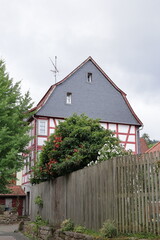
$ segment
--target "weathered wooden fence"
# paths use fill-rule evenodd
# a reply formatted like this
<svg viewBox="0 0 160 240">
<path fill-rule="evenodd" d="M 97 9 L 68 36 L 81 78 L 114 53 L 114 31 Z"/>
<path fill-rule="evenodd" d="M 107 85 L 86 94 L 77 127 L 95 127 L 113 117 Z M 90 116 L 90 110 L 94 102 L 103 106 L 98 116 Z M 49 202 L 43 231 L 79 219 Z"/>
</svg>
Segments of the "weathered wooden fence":
<svg viewBox="0 0 160 240">
<path fill-rule="evenodd" d="M 98 229 L 102 226 L 103 222 L 107 219 L 115 220 L 116 223 L 120 232 L 151 232 L 160 234 L 160 170 L 158 165 L 160 165 L 160 153 L 150 154 L 120 157 L 91 166 L 75 172 L 67 176 L 61 177 L 49 182 L 45 182 L 38 185 L 33 186 L 32 191 L 32 218 L 33 220 L 39 211 L 43 218 L 53 224 L 57 224 L 70 217 L 76 224 L 80 224 L 92 229 Z M 44 206 L 42 209 L 38 209 L 34 202 L 35 197 L 40 195 L 44 202 Z"/>
</svg>

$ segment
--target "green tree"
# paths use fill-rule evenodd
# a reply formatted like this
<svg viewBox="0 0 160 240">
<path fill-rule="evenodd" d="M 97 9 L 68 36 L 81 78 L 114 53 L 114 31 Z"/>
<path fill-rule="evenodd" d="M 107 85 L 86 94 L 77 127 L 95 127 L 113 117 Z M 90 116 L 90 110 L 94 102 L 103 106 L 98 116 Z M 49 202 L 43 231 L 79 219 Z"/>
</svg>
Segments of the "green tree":
<svg viewBox="0 0 160 240">
<path fill-rule="evenodd" d="M 151 142 L 149 135 L 147 133 L 143 133 L 142 138 L 144 138 L 148 146 Z"/>
<path fill-rule="evenodd" d="M 89 118 L 83 114 L 79 116 L 75 114 L 64 121 L 60 123 L 55 132 L 46 143 L 42 151 L 40 157 L 40 161 L 36 165 L 34 171 L 34 176 L 31 183 L 37 183 L 70 173 L 73 171 L 80 169 L 86 166 L 91 162 L 97 161 L 98 152 L 104 145 L 108 143 L 115 147 L 119 145 L 120 149 L 119 141 L 110 130 L 106 130 L 100 125 L 98 120 L 94 120 Z M 114 156 L 113 154 L 110 153 L 110 157 Z"/>
<path fill-rule="evenodd" d="M 151 140 L 148 134 L 146 133 L 145 132 L 142 136 L 142 138 L 144 138 L 146 142 L 148 147 L 150 148 L 155 144 L 159 141 L 154 139 L 155 140 Z"/>
<path fill-rule="evenodd" d="M 29 128 L 28 123 L 23 119 L 27 119 L 31 114 L 27 111 L 32 107 L 30 95 L 28 91 L 23 97 L 20 91 L 20 82 L 14 84 L 12 79 L 10 79 L 8 73 L 7 74 L 4 62 L 0 59 L 0 193 L 4 193 L 8 191 L 7 186 L 11 181 L 11 180 L 15 179 L 15 173 L 21 169 L 23 165 L 24 159 L 23 155 L 27 153 L 26 146 L 29 142 L 30 138 L 28 134 Z"/>
</svg>

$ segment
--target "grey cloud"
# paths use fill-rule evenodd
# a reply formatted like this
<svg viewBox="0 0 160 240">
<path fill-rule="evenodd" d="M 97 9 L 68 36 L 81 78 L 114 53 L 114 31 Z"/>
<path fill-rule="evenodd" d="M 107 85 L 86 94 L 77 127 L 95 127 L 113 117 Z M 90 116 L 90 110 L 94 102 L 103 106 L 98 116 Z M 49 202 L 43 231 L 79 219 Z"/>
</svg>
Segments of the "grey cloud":
<svg viewBox="0 0 160 240">
<path fill-rule="evenodd" d="M 90 55 L 93 57 L 102 68 L 121 89 L 126 92 L 138 116 L 142 116 L 144 124 L 147 126 L 146 132 L 154 132 L 153 137 L 158 138 L 160 132 L 156 132 L 155 125 L 158 125 L 160 102 L 159 92 L 160 88 L 160 70 L 159 66 L 160 50 L 159 44 L 160 40 L 160 31 L 159 27 L 160 17 L 159 13 L 160 5 L 159 0 L 97 0 L 93 1 L 89 0 L 54 0 L 24 0 L 20 1 L 16 0 L 0 0 L 1 11 L 0 20 L 0 55 L 6 62 L 8 70 L 17 82 L 22 79 L 22 87 L 24 91 L 30 89 L 31 95 L 36 104 L 54 81 L 54 77 L 50 70 L 52 66 L 49 60 L 49 56 L 53 59 L 56 54 L 58 57 L 58 63 L 59 73 L 57 77 L 59 81 Z M 148 117 L 147 112 L 150 113 L 151 108 L 155 110 L 152 114 L 153 118 L 158 120 L 153 126 L 148 124 Z M 142 114 L 144 111 L 144 119 Z"/>
</svg>

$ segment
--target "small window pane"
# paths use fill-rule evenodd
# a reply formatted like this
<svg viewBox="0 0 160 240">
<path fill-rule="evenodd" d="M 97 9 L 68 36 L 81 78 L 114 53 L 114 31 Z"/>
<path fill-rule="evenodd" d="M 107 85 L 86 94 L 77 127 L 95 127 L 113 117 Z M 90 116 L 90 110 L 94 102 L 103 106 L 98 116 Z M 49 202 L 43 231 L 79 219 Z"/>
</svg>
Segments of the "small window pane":
<svg viewBox="0 0 160 240">
<path fill-rule="evenodd" d="M 72 93 L 69 93 L 68 91 L 66 98 L 66 102 L 67 104 L 71 104 L 71 101 Z"/>
<path fill-rule="evenodd" d="M 89 72 L 87 78 L 87 80 L 90 84 L 92 81 L 92 73 Z"/>
</svg>

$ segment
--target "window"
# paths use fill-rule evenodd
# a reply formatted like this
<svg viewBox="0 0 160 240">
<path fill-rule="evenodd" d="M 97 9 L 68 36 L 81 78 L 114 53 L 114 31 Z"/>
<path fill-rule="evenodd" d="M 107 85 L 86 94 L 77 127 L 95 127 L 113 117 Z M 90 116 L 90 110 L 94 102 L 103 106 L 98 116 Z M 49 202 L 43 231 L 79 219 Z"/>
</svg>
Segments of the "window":
<svg viewBox="0 0 160 240">
<path fill-rule="evenodd" d="M 87 82 L 90 83 L 92 82 L 92 73 L 88 72 L 87 78 Z"/>
<path fill-rule="evenodd" d="M 5 210 L 11 210 L 12 206 L 12 198 L 6 198 L 5 201 Z"/>
<path fill-rule="evenodd" d="M 38 120 L 38 135 L 47 135 L 47 120 Z"/>
<path fill-rule="evenodd" d="M 68 91 L 66 98 L 66 102 L 67 104 L 71 104 L 72 93 L 69 93 Z"/>
</svg>

